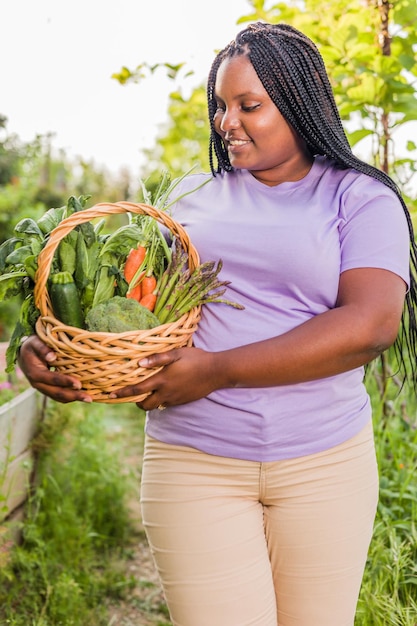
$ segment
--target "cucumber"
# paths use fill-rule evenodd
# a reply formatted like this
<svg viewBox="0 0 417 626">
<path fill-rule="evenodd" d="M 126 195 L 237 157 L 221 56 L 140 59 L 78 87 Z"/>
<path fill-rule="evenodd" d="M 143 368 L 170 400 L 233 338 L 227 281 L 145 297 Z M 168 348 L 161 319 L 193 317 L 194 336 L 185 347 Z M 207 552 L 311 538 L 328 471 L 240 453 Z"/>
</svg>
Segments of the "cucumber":
<svg viewBox="0 0 417 626">
<path fill-rule="evenodd" d="M 80 328 L 84 328 L 84 317 L 80 301 L 78 290 L 72 276 L 69 272 L 65 271 L 52 274 L 50 288 L 49 292 L 52 306 L 55 317 L 66 325 Z"/>
</svg>

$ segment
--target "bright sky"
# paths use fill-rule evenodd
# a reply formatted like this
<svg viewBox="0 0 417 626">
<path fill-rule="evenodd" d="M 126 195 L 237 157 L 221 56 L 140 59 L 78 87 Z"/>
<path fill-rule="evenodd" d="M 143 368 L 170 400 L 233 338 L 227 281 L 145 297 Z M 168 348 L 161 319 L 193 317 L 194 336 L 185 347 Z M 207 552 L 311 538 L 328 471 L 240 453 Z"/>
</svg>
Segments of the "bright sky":
<svg viewBox="0 0 417 626">
<path fill-rule="evenodd" d="M 136 174 L 142 162 L 141 148 L 153 147 L 158 125 L 167 121 L 168 95 L 175 83 L 166 79 L 162 70 L 140 84 L 122 86 L 110 76 L 124 65 L 133 70 L 140 63 L 186 62 L 196 76 L 186 83 L 193 87 L 205 80 L 216 50 L 225 46 L 243 26 L 235 25 L 238 18 L 251 12 L 249 0 L 10 0 L 3 3 L 1 14 L 0 39 L 0 113 L 8 118 L 7 133 L 15 133 L 24 141 L 31 141 L 39 134 L 53 133 L 53 148 L 62 148 L 71 156 L 81 156 L 116 172 L 125 164 Z"/>
</svg>

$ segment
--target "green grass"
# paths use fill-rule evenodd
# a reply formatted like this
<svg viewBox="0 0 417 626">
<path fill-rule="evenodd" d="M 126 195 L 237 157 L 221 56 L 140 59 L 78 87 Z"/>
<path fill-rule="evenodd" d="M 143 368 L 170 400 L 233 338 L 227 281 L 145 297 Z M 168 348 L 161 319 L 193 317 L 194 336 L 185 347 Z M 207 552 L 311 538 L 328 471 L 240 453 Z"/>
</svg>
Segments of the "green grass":
<svg viewBox="0 0 417 626">
<path fill-rule="evenodd" d="M 53 405 L 34 444 L 38 455 L 36 484 L 28 503 L 26 517 L 22 530 L 22 543 L 12 551 L 10 562 L 0 570 L 0 623 L 16 626 L 100 626 L 108 623 L 104 600 L 121 597 L 136 583 L 124 574 L 124 568 L 115 566 L 115 562 L 121 562 L 128 545 L 130 528 L 126 503 L 129 481 L 122 470 L 118 445 L 109 442 L 101 407 L 97 405 L 92 408 L 80 404 L 71 406 Z"/>
<path fill-rule="evenodd" d="M 416 480 L 417 462 L 417 403 L 415 394 L 404 390 L 399 394 L 398 388 L 392 381 L 389 385 L 385 401 L 381 402 L 371 380 L 368 385 L 371 390 L 374 408 L 374 429 L 380 476 L 380 498 L 372 543 L 370 549 L 357 612 L 356 626 L 417 626 L 417 484 Z"/>
</svg>

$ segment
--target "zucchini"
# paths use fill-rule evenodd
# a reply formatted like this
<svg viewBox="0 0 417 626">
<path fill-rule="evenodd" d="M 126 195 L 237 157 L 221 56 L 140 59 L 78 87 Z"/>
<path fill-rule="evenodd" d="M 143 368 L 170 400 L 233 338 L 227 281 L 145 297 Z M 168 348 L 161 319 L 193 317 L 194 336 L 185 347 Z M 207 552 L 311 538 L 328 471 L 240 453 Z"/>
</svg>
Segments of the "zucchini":
<svg viewBox="0 0 417 626">
<path fill-rule="evenodd" d="M 52 275 L 50 289 L 50 297 L 53 310 L 55 317 L 66 325 L 80 328 L 84 328 L 84 317 L 80 301 L 78 290 L 71 274 L 67 271 L 63 271 Z"/>
</svg>

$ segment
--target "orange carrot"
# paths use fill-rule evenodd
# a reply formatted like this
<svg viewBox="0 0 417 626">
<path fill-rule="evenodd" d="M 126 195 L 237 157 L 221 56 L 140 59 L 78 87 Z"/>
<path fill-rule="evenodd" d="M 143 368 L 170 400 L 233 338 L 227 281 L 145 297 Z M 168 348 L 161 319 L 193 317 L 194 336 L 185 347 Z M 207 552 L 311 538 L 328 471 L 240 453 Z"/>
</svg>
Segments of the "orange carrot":
<svg viewBox="0 0 417 626">
<path fill-rule="evenodd" d="M 145 257 L 146 253 L 146 249 L 144 246 L 138 245 L 138 247 L 130 251 L 127 257 L 124 268 L 124 277 L 129 284 L 137 271 L 141 265 Z"/>
<path fill-rule="evenodd" d="M 152 312 L 154 310 L 157 297 L 155 293 L 149 293 L 147 294 L 141 298 L 140 303 L 143 306 L 148 309 Z"/>
<path fill-rule="evenodd" d="M 157 283 L 155 276 L 152 274 L 146 274 L 142 281 L 142 296 L 144 296 L 148 294 L 150 294 L 156 289 Z"/>
<path fill-rule="evenodd" d="M 142 297 L 142 286 L 140 282 L 136 284 L 136 286 L 126 293 L 126 298 L 134 299 L 135 300 L 140 301 Z"/>
</svg>

